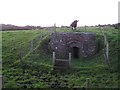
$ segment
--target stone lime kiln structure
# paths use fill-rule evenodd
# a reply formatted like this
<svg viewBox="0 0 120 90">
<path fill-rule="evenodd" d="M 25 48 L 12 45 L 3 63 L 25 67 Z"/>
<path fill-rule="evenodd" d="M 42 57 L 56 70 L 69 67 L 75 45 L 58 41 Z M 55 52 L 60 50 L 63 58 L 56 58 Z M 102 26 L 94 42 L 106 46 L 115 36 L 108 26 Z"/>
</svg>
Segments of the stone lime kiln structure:
<svg viewBox="0 0 120 90">
<path fill-rule="evenodd" d="M 92 55 L 95 54 L 96 50 L 96 34 L 94 33 L 86 32 L 88 33 L 82 32 L 83 33 L 79 32 L 56 32 L 57 33 L 53 33 L 51 38 L 50 45 L 53 51 L 56 52 L 56 56 L 58 56 L 60 58 L 68 58 L 69 51 L 72 55 L 72 58 L 74 58 L 87 57 Z"/>
</svg>

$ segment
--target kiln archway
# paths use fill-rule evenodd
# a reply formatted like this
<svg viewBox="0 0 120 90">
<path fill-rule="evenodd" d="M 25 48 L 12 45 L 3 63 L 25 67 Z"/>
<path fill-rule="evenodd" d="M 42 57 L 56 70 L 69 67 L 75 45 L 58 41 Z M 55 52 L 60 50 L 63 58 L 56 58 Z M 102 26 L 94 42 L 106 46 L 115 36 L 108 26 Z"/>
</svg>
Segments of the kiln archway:
<svg viewBox="0 0 120 90">
<path fill-rule="evenodd" d="M 72 51 L 73 58 L 79 58 L 79 48 L 78 47 L 74 47 L 73 46 Z"/>
</svg>

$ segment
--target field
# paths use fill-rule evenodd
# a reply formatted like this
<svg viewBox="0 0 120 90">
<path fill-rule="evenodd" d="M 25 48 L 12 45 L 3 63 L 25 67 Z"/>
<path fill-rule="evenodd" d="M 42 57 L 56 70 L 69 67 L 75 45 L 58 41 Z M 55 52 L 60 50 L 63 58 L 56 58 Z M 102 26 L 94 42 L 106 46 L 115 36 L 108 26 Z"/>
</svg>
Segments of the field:
<svg viewBox="0 0 120 90">
<path fill-rule="evenodd" d="M 49 44 L 50 35 L 54 32 L 53 31 L 45 29 L 39 30 L 32 30 L 12 31 L 3 31 L 2 34 L 2 54 L 3 72 L 2 70 L 3 75 L 3 79 L 4 83 L 3 87 L 6 88 L 84 88 L 85 86 L 86 78 L 90 78 L 90 88 L 118 88 L 118 82 L 119 84 L 118 75 L 118 65 L 120 65 L 118 61 L 118 49 L 120 49 L 120 46 L 118 46 L 118 40 L 120 40 L 118 36 L 118 29 L 107 28 L 103 31 L 106 32 L 110 47 L 109 49 L 110 57 L 110 66 L 107 65 L 105 61 L 104 52 L 103 53 L 104 45 L 102 48 L 98 53 L 91 57 L 87 58 L 76 59 L 72 59 L 72 68 L 67 71 L 58 73 L 60 72 L 56 72 L 53 70 L 52 61 L 52 53 Z M 82 28 L 78 28 L 77 32 L 95 32 L 97 35 L 97 39 L 104 43 L 102 34 L 100 29 L 98 28 L 92 27 L 94 28 L 88 28 L 85 30 Z M 68 28 L 60 29 L 62 28 L 56 28 L 56 32 L 73 32 Z M 34 41 L 32 52 L 30 50 L 31 41 Z M 22 50 L 22 55 L 20 54 L 21 52 Z M 22 59 L 19 58 L 22 57 Z"/>
</svg>

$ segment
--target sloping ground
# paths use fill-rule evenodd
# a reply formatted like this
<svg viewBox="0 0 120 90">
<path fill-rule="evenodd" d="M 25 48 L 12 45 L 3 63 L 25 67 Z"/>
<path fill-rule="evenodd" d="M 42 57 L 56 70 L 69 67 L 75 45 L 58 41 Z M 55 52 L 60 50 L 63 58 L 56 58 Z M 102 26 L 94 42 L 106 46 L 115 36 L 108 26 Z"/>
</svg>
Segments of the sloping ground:
<svg viewBox="0 0 120 90">
<path fill-rule="evenodd" d="M 12 52 L 12 53 L 8 51 L 11 41 L 8 40 L 13 33 L 14 32 L 9 33 L 9 36 L 4 33 L 3 34 L 3 50 L 4 48 L 3 55 L 3 69 L 4 83 L 4 87 L 7 88 L 59 88 L 59 87 L 63 88 L 67 87 L 68 88 L 76 88 L 74 87 L 80 88 L 84 87 L 84 84 L 86 80 L 86 78 L 90 78 L 90 87 L 93 88 L 118 88 L 118 49 L 120 49 L 120 48 L 118 45 L 118 31 L 114 29 L 112 30 L 106 30 L 108 38 L 110 45 L 110 67 L 108 67 L 105 61 L 104 55 L 102 49 L 100 52 L 93 56 L 88 58 L 74 59 L 72 59 L 72 68 L 67 71 L 63 71 L 59 73 L 53 71 L 52 62 L 52 56 L 50 51 L 49 42 L 49 36 L 40 43 L 40 47 L 37 49 L 32 53 L 23 59 L 23 61 L 21 64 L 19 58 L 15 58 L 14 55 L 16 55 L 16 54 Z M 86 31 L 92 32 L 96 32 L 98 35 L 99 39 L 103 39 L 102 35 L 98 29 L 91 29 Z M 33 33 L 32 31 L 31 35 L 25 35 L 28 36 L 26 39 L 30 37 L 34 34 Z M 17 39 L 23 38 L 21 37 L 14 39 L 20 41 Z M 77 30 L 81 32 L 85 30 Z M 38 35 L 37 33 L 36 36 Z M 23 40 L 25 39 L 20 39 Z"/>
</svg>

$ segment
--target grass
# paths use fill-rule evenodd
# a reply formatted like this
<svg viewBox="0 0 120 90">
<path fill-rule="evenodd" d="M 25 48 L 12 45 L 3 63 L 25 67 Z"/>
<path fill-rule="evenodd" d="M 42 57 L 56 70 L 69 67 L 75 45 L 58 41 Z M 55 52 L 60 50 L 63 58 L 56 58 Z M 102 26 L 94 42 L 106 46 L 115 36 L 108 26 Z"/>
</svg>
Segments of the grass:
<svg viewBox="0 0 120 90">
<path fill-rule="evenodd" d="M 60 73 L 54 72 L 52 66 L 52 56 L 50 52 L 45 52 L 46 47 L 48 51 L 49 49 L 49 42 L 44 40 L 41 41 L 43 42 L 38 42 L 40 40 L 36 39 L 36 37 L 43 35 L 47 35 L 49 40 L 49 34 L 50 36 L 52 32 L 47 30 L 38 30 L 26 31 L 28 30 L 22 31 L 8 31 L 2 32 L 2 46 L 3 52 L 2 50 L 3 66 L 3 72 L 5 88 L 48 88 L 48 87 L 52 88 L 65 87 L 72 88 L 77 87 L 81 88 L 85 86 L 84 85 L 86 78 L 90 78 L 90 84 L 92 88 L 118 88 L 118 69 L 117 67 L 119 63 L 118 62 L 118 49 L 120 48 L 118 45 L 118 30 L 116 29 L 107 29 L 104 31 L 105 33 L 106 31 L 110 46 L 110 69 L 106 64 L 102 49 L 99 53 L 91 57 L 78 59 L 72 59 L 72 68 L 69 70 L 64 72 L 64 71 Z M 34 39 L 39 43 L 35 45 L 41 45 L 32 53 L 31 53 L 24 58 L 22 63 L 20 63 L 19 56 L 19 47 L 20 43 L 24 43 L 23 48 L 28 54 L 29 52 L 28 48 L 29 46 L 29 42 Z M 98 39 L 100 39 L 103 43 L 103 38 L 100 29 L 96 28 L 90 28 L 86 30 L 80 28 L 75 32 L 95 32 L 97 35 Z M 57 28 L 56 31 L 59 32 L 73 32 L 69 29 L 61 29 Z"/>
<path fill-rule="evenodd" d="M 11 58 L 12 59 L 18 59 L 19 57 L 20 46 L 21 44 L 24 52 L 24 54 L 27 54 L 30 50 L 30 40 L 31 42 L 34 38 L 34 42 L 37 36 L 39 36 L 46 35 L 43 33 L 40 32 L 42 31 L 35 31 L 33 30 L 29 31 L 25 30 L 27 31 L 12 31 L 2 32 L 2 45 L 3 55 L 2 53 L 3 61 L 5 58 L 5 60 L 9 59 L 8 60 Z M 36 44 L 34 47 L 37 46 Z M 36 41 L 39 42 L 39 40 Z M 37 44 L 39 44 L 38 42 Z"/>
</svg>

